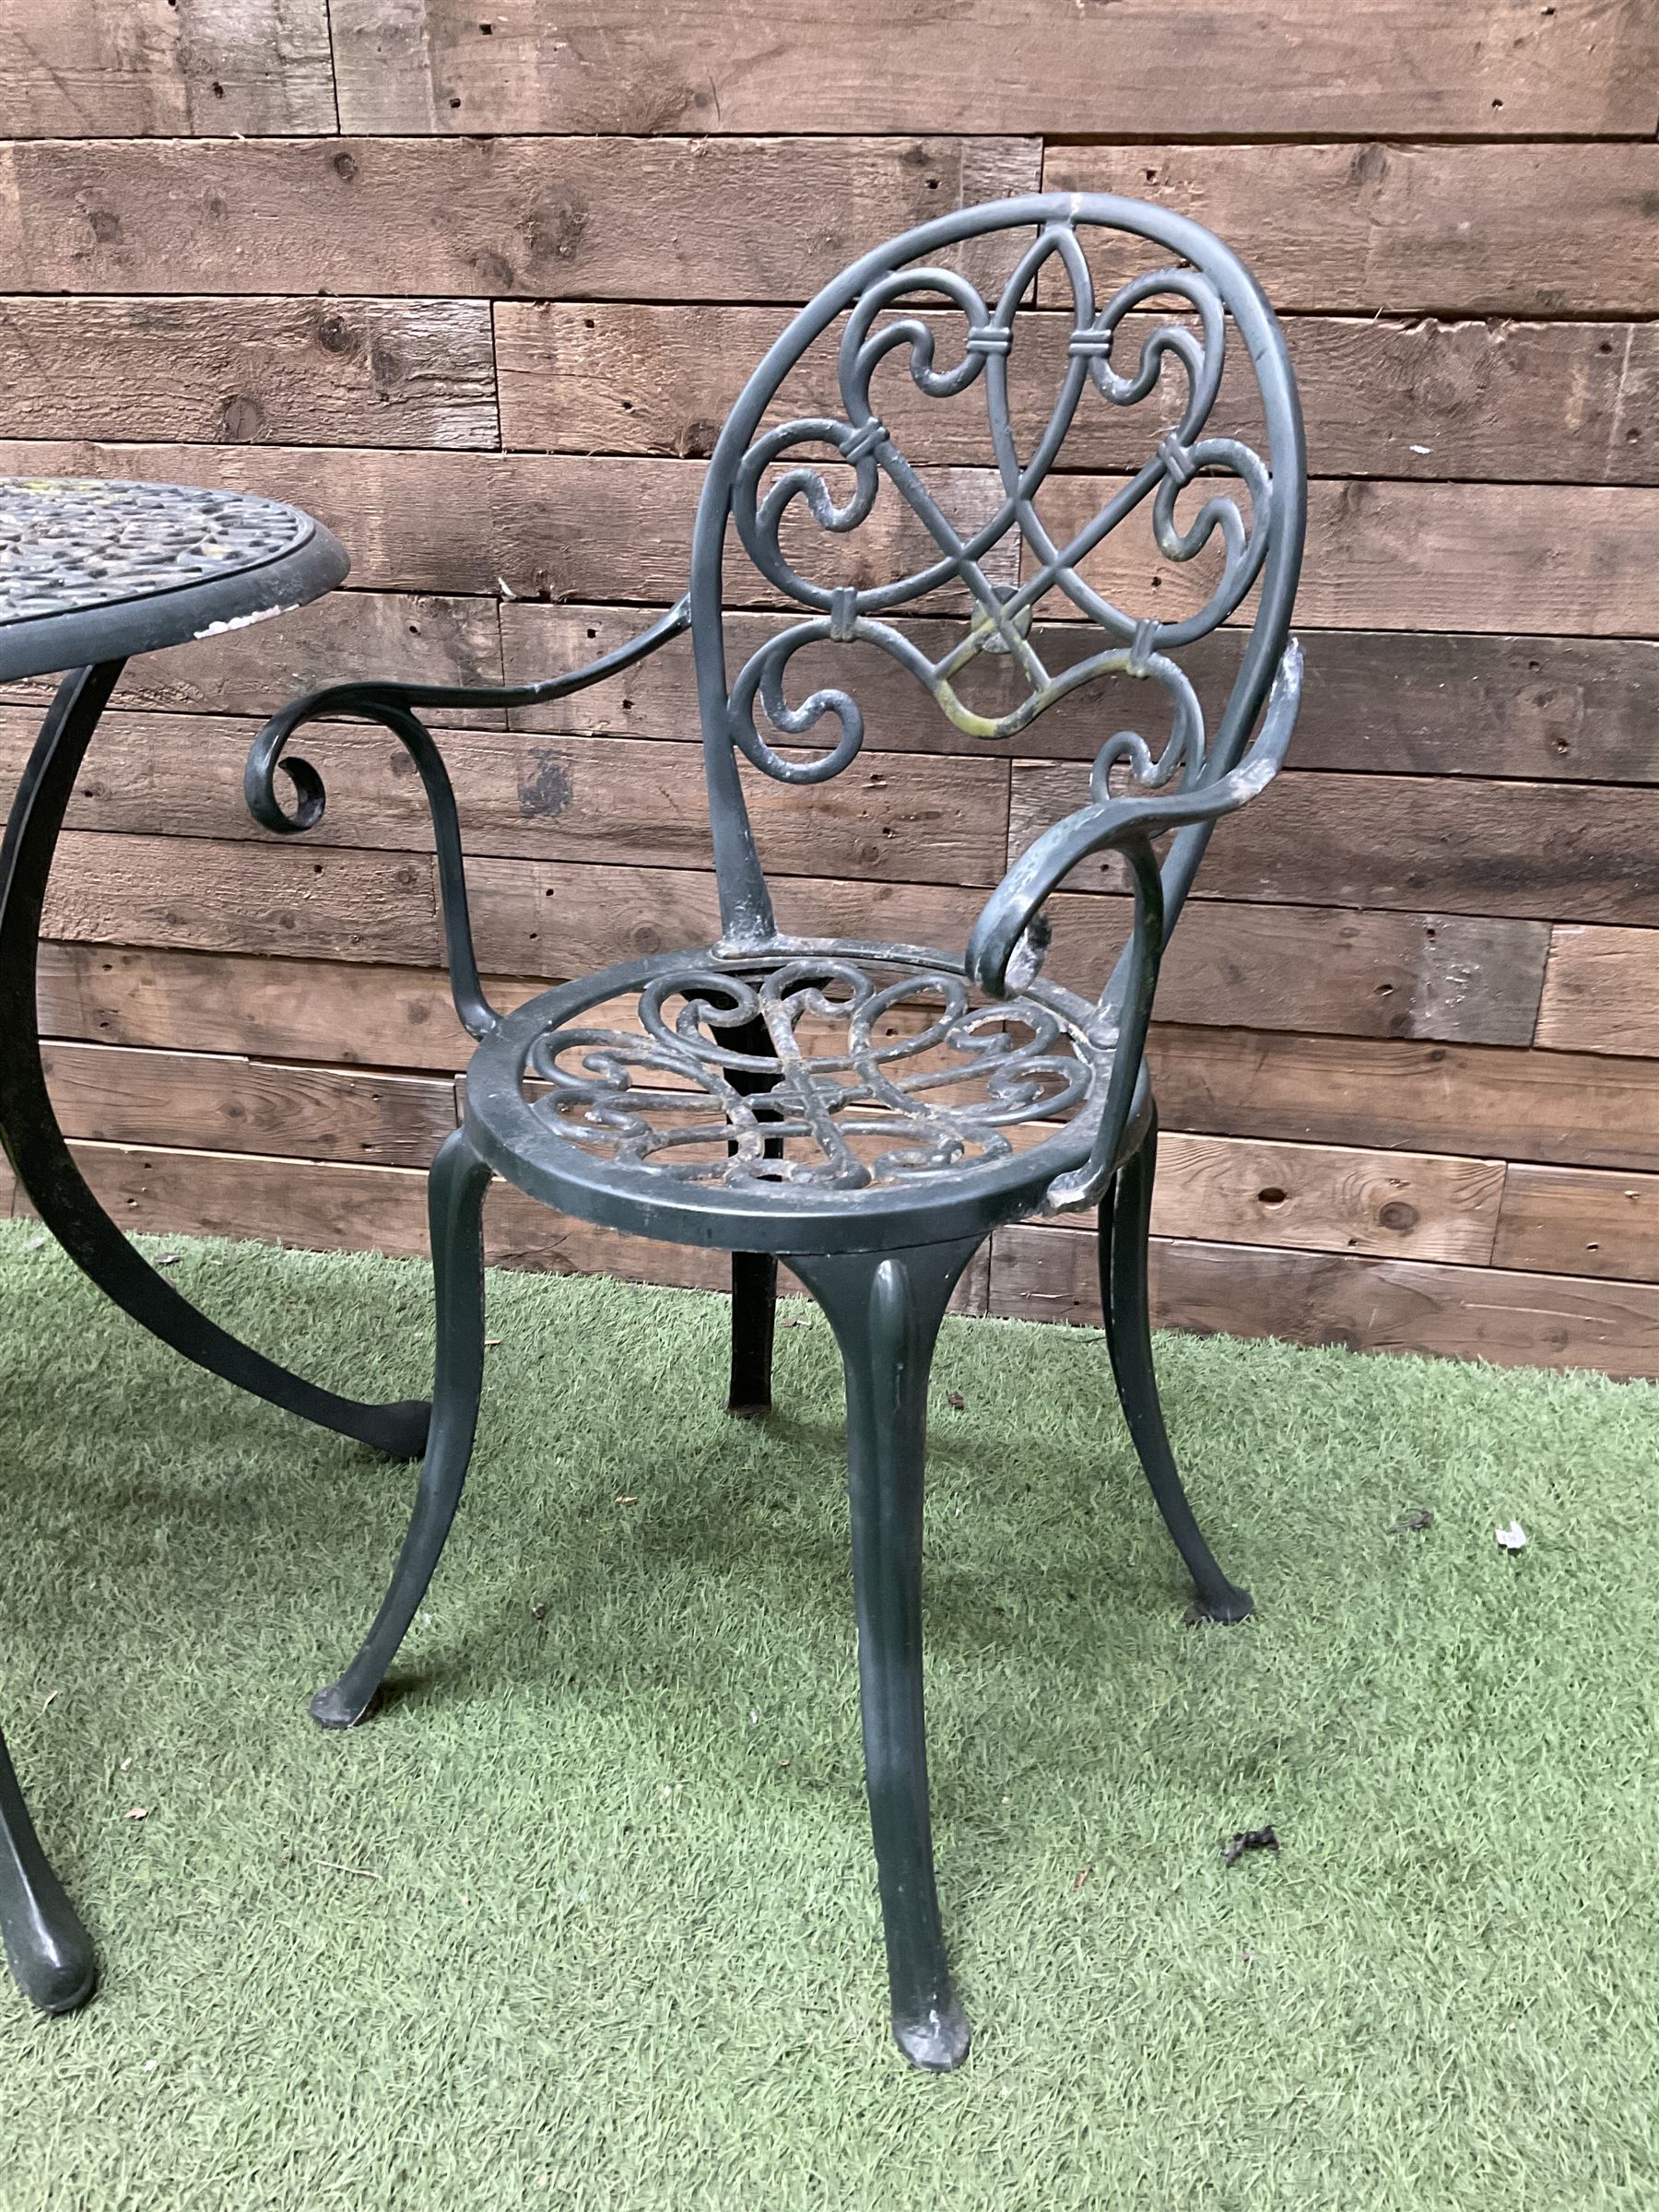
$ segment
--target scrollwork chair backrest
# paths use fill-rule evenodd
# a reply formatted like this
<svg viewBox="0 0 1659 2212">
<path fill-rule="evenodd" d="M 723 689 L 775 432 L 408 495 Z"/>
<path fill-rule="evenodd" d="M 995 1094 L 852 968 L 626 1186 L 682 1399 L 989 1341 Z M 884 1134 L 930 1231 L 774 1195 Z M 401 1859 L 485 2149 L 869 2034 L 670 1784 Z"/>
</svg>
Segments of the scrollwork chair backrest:
<svg viewBox="0 0 1659 2212">
<path fill-rule="evenodd" d="M 1120 730 L 1102 742 L 1092 788 L 1101 800 L 1120 762 L 1134 789 L 1199 792 L 1234 770 L 1256 726 L 1285 648 L 1304 534 L 1305 460 L 1297 395 L 1280 329 L 1254 279 L 1229 248 L 1194 222 L 1153 206 L 1111 195 L 1049 194 L 969 208 L 912 229 L 853 264 L 802 310 L 763 359 L 735 404 L 712 454 L 694 531 L 690 607 L 724 942 L 759 944 L 775 934 L 771 904 L 749 826 L 737 759 L 787 783 L 818 782 L 846 768 L 863 743 L 864 715 L 849 690 L 824 686 L 792 705 L 783 680 L 792 655 L 820 640 L 876 646 L 908 669 L 958 729 L 990 741 L 1011 739 L 1056 701 L 1099 677 L 1147 677 L 1169 697 L 1171 734 L 1156 759 L 1139 734 Z M 911 377 L 924 395 L 944 400 L 983 382 L 988 454 L 1001 485 L 989 518 L 959 532 L 871 406 L 871 372 L 897 347 L 909 348 Z M 1181 415 L 1088 523 L 1056 544 L 1034 506 L 1081 405 L 1133 406 L 1154 393 L 1171 359 L 1185 372 Z M 844 537 L 864 522 L 888 485 L 930 536 L 937 554 L 903 575 L 872 585 L 815 583 L 783 555 L 779 529 L 800 504 L 821 529 Z M 1223 573 L 1201 607 L 1171 620 L 1120 606 L 1083 579 L 1078 565 L 1148 499 L 1155 543 L 1164 561 L 1187 562 L 1219 534 Z M 1029 453 L 1018 453 L 1007 389 L 1018 317 L 1042 272 L 1069 283 L 1072 315 L 1064 374 L 1048 420 Z M 749 559 L 782 596 L 806 610 L 732 672 L 727 663 L 724 574 L 733 528 Z M 1259 584 L 1253 624 L 1213 735 L 1191 681 L 1171 655 L 1228 620 Z M 843 315 L 836 364 L 842 412 L 761 428 L 782 382 L 816 342 Z M 1244 342 L 1265 426 L 1265 453 L 1205 431 L 1220 387 L 1230 324 Z M 968 277 L 928 258 L 971 240 L 1025 227 L 1036 233 L 991 305 Z M 1078 232 L 1099 228 L 1145 241 L 1171 262 L 1132 276 L 1100 307 Z M 891 620 L 944 585 L 966 592 L 970 606 L 958 643 L 935 659 Z M 1025 681 L 1025 698 L 996 716 L 965 705 L 958 680 L 984 652 L 1009 656 Z M 1099 645 L 1053 674 L 1030 635 L 1030 618 L 1052 592 L 1064 594 L 1073 637 L 1091 623 Z M 1205 819 L 1182 830 L 1164 865 L 1164 909 L 1172 922 L 1213 823 Z M 1113 358 L 1129 312 L 1168 300 L 1180 303 L 1123 367 Z M 965 318 L 960 359 L 936 368 L 934 331 L 918 311 L 943 308 Z M 827 715 L 839 726 L 834 742 L 804 759 L 778 748 L 806 744 Z M 993 582 L 987 565 L 1023 547 L 1021 580 Z M 851 495 L 838 504 L 822 468 L 837 463 L 853 473 Z M 1177 524 L 1176 499 L 1196 477 L 1195 513 Z M 1248 494 L 1248 521 L 1214 473 L 1232 477 Z"/>
</svg>

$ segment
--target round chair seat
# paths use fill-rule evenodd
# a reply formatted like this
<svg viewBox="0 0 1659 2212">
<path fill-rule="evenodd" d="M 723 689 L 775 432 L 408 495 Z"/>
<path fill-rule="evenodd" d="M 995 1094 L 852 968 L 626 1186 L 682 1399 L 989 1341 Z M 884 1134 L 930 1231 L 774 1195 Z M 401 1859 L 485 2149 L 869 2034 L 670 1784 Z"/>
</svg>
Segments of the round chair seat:
<svg viewBox="0 0 1659 2212">
<path fill-rule="evenodd" d="M 504 1018 L 479 1046 L 467 1071 L 465 1128 L 475 1148 L 497 1173 L 555 1208 L 620 1230 L 677 1242 L 775 1253 L 888 1250 L 963 1237 L 1036 1210 L 1046 1185 L 1087 1158 L 1105 1098 L 1116 1032 L 1108 1016 L 1075 994 L 1041 981 L 1006 999 L 990 999 L 969 983 L 959 959 L 924 948 L 793 941 L 759 950 L 681 952 L 623 964 L 538 995 Z"/>
</svg>

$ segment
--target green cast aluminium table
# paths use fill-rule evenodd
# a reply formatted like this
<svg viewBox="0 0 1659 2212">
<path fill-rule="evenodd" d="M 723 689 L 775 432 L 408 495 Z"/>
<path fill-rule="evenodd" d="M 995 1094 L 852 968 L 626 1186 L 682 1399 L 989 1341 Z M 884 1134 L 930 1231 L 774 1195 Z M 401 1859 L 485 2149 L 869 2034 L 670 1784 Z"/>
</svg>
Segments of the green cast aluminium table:
<svg viewBox="0 0 1659 2212">
<path fill-rule="evenodd" d="M 103 1210 L 75 1163 L 52 1106 L 42 1068 L 37 996 L 39 940 L 47 878 L 79 770 L 127 657 L 215 636 L 300 606 L 329 591 L 347 574 L 347 555 L 327 530 L 298 509 L 256 496 L 167 485 L 79 479 L 0 479 L 0 686 L 65 671 L 11 804 L 0 855 L 0 1135 L 21 1192 L 81 1269 L 139 1323 L 190 1359 L 259 1396 L 398 1457 L 418 1456 L 425 1441 L 427 1404 L 371 1405 L 343 1398 L 292 1373 L 218 1327 L 151 1267 Z M 4 1740 L 0 1738 L 0 1934 L 13 1974 L 29 1999 L 44 2012 L 65 2012 L 83 2003 L 96 1986 L 96 1958 L 84 1926 L 43 1853 Z M 63 1345 L 65 1388 L 74 1377 L 75 1347 Z M 28 1327 L 27 1312 L 7 1317 L 11 1327 Z"/>
</svg>

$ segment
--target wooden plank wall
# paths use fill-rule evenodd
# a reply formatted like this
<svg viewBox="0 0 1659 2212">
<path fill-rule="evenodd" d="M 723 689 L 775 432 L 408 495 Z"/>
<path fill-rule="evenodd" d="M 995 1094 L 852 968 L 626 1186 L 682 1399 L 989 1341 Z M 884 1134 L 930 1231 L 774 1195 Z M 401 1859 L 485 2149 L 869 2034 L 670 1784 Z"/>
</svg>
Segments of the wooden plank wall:
<svg viewBox="0 0 1659 2212">
<path fill-rule="evenodd" d="M 1288 318 L 1317 477 L 1301 617 L 1310 688 L 1290 771 L 1216 843 L 1167 971 L 1155 1050 L 1169 1138 L 1156 1218 L 1159 1310 L 1174 1325 L 1659 1374 L 1659 6 L 1652 0 L 853 0 L 814 10 L 738 0 L 8 0 L 0 34 L 0 467 L 218 481 L 297 498 L 337 529 L 356 559 L 349 589 L 299 617 L 135 666 L 82 784 L 53 894 L 43 994 L 55 1094 L 94 1182 L 128 1224 L 414 1252 L 424 1246 L 420 1171 L 453 1118 L 465 1043 L 443 998 L 429 843 L 412 781 L 375 733 L 325 735 L 332 811 L 316 838 L 278 843 L 241 811 L 240 761 L 255 720 L 299 688 L 349 671 L 490 680 L 546 674 L 622 636 L 681 589 L 700 453 L 784 312 L 854 253 L 915 218 L 1038 183 L 1128 191 L 1195 213 L 1240 248 Z M 505 993 L 706 929 L 712 911 L 685 654 L 677 648 L 624 682 L 544 713 L 457 715 L 443 737 L 463 794 L 483 957 Z M 940 759 L 953 740 L 912 712 L 839 784 L 765 800 L 789 914 L 958 942 L 1011 850 L 1076 794 L 1098 731 L 1056 714 L 1006 756 Z M 1048 1221 L 1001 1235 L 970 1297 L 995 1313 L 1096 1318 L 1088 1233 Z M 491 1204 L 497 1258 L 711 1281 L 696 1254 L 626 1247 L 505 1196 Z M 39 711 L 32 687 L 0 700 L 0 782 L 16 778 Z M 1086 948 L 1115 896 L 1102 874 L 1062 900 L 1064 928 Z M 945 441 L 925 458 L 959 474 L 985 458 Z"/>
</svg>

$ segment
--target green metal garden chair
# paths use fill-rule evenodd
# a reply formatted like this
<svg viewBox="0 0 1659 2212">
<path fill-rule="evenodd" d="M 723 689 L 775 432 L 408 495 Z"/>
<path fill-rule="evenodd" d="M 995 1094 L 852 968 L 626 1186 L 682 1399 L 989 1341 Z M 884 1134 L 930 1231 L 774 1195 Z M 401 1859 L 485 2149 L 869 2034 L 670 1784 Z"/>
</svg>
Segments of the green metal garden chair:
<svg viewBox="0 0 1659 2212">
<path fill-rule="evenodd" d="M 285 747 L 312 717 L 365 717 L 400 736 L 432 802 L 454 1003 L 477 1043 L 461 1122 L 430 1171 L 439 1334 L 432 1423 L 411 1524 L 385 1600 L 357 1657 L 312 1706 L 324 1725 L 348 1726 L 367 1713 L 427 1586 L 454 1514 L 473 1444 L 484 1361 L 481 1204 L 492 1175 L 590 1222 L 733 1253 L 731 1410 L 754 1413 L 769 1405 L 777 1260 L 784 1257 L 823 1306 L 845 1360 L 854 1586 L 866 1769 L 898 2042 L 923 2067 L 957 2065 L 970 2039 L 947 1964 L 933 1868 L 924 1727 L 921 1590 L 925 1394 L 935 1338 L 954 1286 L 990 1231 L 1043 1210 L 1098 1206 L 1104 1305 L 1115 1383 L 1153 1493 L 1210 1618 L 1238 1620 L 1252 1602 L 1218 1567 L 1183 1495 L 1156 1391 L 1147 1312 L 1147 1236 L 1158 1125 L 1143 1052 L 1162 950 L 1216 823 L 1263 790 L 1280 763 L 1299 703 L 1300 652 L 1288 634 L 1303 541 L 1306 468 L 1297 398 L 1280 330 L 1247 269 L 1208 232 L 1172 213 L 1112 196 L 1044 194 L 964 210 L 915 229 L 850 266 L 794 318 L 749 380 L 713 449 L 696 520 L 688 597 L 629 644 L 573 673 L 515 689 L 348 683 L 309 696 L 266 725 L 247 767 L 249 805 L 271 830 L 303 831 L 323 811 L 321 779 Z M 608 967 L 499 1016 L 484 997 L 470 936 L 455 801 L 420 708 L 543 703 L 613 676 L 690 628 L 722 918 L 716 943 Z M 786 784 L 817 784 L 849 766 L 865 736 L 859 703 L 838 683 L 792 702 L 784 676 L 797 652 L 829 647 L 889 655 L 968 739 L 1006 745 L 1058 700 L 1111 678 L 1142 679 L 1168 713 L 1168 735 L 1156 749 L 1134 730 L 1102 736 L 1088 803 L 1048 830 L 1007 869 L 960 949 L 782 935 L 757 852 L 739 763 Z M 872 373 L 897 349 L 923 395 L 944 402 L 982 385 L 997 490 L 985 518 L 959 528 L 872 406 Z M 1180 410 L 1084 527 L 1056 538 L 1037 504 L 1078 409 L 1166 402 L 1166 371 Z M 1119 854 L 1135 900 L 1127 943 L 1099 998 L 1044 979 L 1045 902 L 1080 862 Z M 1135 612 L 1081 573 L 1111 533 L 1138 515 L 1165 563 L 1219 562 L 1215 583 L 1186 614 Z M 831 550 L 863 525 L 880 495 L 910 511 L 928 550 L 891 582 L 814 582 L 796 539 Z M 1010 358 L 1038 287 L 1064 301 L 1065 351 L 1052 407 L 1022 455 L 1009 400 Z M 744 559 L 800 617 L 775 629 L 735 673 L 727 659 L 726 564 Z M 1232 682 L 1212 730 L 1176 653 L 1245 613 Z M 834 343 L 841 411 L 768 424 L 779 388 L 812 346 Z M 1207 430 L 1229 347 L 1243 343 L 1265 450 Z M 991 305 L 946 253 L 1007 233 L 1015 265 Z M 944 593 L 967 608 L 941 657 L 895 621 Z M 1087 238 L 1154 253 L 1098 307 Z M 1057 606 L 1082 654 L 1051 669 L 1031 618 Z M 976 712 L 965 696 L 986 657 L 1018 696 L 1006 712 Z"/>
</svg>

